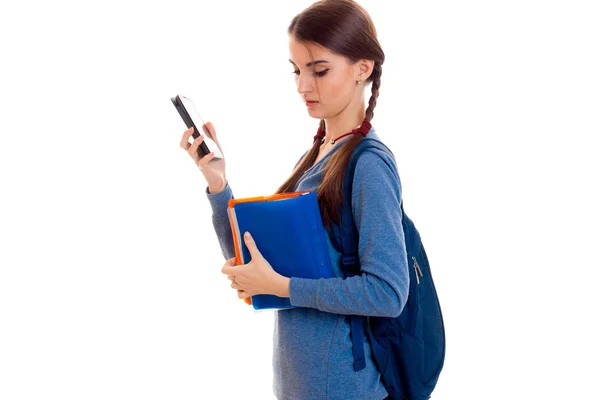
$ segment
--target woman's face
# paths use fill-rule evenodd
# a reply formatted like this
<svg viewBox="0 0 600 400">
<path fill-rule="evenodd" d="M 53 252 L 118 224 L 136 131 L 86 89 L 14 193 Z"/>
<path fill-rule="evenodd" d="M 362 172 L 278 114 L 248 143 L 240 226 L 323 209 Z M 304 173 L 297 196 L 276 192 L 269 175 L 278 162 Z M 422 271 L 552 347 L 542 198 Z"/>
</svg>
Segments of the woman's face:
<svg viewBox="0 0 600 400">
<path fill-rule="evenodd" d="M 321 119 L 336 115 L 346 108 L 353 101 L 359 101 L 363 86 L 357 87 L 356 82 L 360 73 L 358 67 L 360 63 L 350 64 L 346 57 L 334 53 L 314 43 L 302 43 L 296 40 L 293 35 L 289 35 L 290 60 L 295 74 L 297 89 L 303 100 L 317 101 L 306 106 L 310 115 L 315 118 Z M 315 63 L 311 65 L 311 52 Z"/>
</svg>

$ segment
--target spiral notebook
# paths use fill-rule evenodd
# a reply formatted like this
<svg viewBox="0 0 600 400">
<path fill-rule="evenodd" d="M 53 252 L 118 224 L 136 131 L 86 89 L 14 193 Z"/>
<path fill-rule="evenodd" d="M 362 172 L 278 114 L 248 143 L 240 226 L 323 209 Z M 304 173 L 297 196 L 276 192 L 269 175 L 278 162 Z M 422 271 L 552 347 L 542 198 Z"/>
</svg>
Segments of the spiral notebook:
<svg viewBox="0 0 600 400">
<path fill-rule="evenodd" d="M 251 256 L 243 238 L 245 231 L 250 232 L 259 250 L 275 271 L 287 277 L 296 277 L 313 279 L 334 277 L 325 234 L 317 198 L 314 190 L 273 195 L 229 200 L 228 207 L 236 258 L 236 265 L 246 264 L 251 261 Z M 294 308 L 289 299 L 271 295 L 262 294 L 253 296 L 251 302 L 255 310 Z"/>
</svg>

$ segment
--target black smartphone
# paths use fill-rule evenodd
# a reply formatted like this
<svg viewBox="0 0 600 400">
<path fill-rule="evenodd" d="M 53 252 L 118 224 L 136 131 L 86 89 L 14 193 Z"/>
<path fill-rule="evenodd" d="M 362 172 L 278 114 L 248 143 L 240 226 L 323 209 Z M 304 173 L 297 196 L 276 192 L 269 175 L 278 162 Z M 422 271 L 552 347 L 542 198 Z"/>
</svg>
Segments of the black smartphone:
<svg viewBox="0 0 600 400">
<path fill-rule="evenodd" d="M 204 139 L 198 148 L 198 154 L 201 158 L 214 151 L 215 159 L 222 159 L 223 155 L 215 142 L 210 135 L 208 129 L 204 130 L 203 127 L 205 124 L 191 99 L 182 95 L 177 95 L 171 98 L 171 100 L 188 129 L 194 127 L 193 138 L 196 139 L 200 135 L 199 131 L 202 129 L 204 133 Z"/>
</svg>

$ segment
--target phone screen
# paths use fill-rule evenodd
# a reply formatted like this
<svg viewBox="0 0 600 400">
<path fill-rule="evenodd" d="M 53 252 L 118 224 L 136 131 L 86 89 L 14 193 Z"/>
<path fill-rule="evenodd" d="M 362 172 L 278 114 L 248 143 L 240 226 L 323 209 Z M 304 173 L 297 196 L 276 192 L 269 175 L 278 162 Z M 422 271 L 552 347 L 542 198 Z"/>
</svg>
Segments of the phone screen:
<svg viewBox="0 0 600 400">
<path fill-rule="evenodd" d="M 203 140 L 209 149 L 210 152 L 214 152 L 215 156 L 214 158 L 224 158 L 220 150 L 216 144 L 212 139 L 207 133 L 203 131 L 204 122 L 191 99 L 181 95 L 178 96 L 191 119 L 196 131 L 194 134 L 194 138 L 198 137 L 199 133 L 204 133 L 204 140 Z"/>
</svg>

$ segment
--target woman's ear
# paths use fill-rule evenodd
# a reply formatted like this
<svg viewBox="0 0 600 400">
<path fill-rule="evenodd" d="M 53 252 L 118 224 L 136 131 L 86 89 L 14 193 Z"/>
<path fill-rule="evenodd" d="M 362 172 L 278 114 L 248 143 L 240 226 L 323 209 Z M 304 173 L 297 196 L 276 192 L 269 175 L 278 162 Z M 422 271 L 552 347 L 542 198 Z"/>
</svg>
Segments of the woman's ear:
<svg viewBox="0 0 600 400">
<path fill-rule="evenodd" d="M 359 80 L 365 82 L 371 75 L 374 68 L 374 60 L 370 60 L 362 59 L 357 62 L 357 75 L 356 80 L 358 81 Z"/>
</svg>

